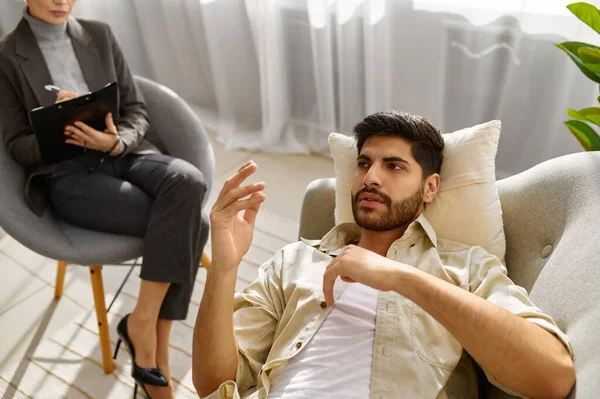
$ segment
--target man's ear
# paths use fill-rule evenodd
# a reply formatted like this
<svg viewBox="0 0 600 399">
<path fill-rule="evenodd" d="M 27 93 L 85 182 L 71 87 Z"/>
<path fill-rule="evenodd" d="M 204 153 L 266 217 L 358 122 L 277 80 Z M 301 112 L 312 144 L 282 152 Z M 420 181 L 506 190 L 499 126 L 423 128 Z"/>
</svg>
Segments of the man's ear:
<svg viewBox="0 0 600 399">
<path fill-rule="evenodd" d="M 423 201 L 426 203 L 431 203 L 437 194 L 439 190 L 440 184 L 440 176 L 437 172 L 427 177 L 424 184 L 424 194 Z"/>
</svg>

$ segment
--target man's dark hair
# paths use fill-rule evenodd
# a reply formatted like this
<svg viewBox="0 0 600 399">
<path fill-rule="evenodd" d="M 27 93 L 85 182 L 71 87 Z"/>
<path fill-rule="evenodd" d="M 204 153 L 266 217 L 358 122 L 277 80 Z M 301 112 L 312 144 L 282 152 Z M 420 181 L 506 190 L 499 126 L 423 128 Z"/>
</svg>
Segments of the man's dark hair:
<svg viewBox="0 0 600 399">
<path fill-rule="evenodd" d="M 421 167 L 423 171 L 423 180 L 434 173 L 440 173 L 443 158 L 444 140 L 438 129 L 424 118 L 409 113 L 394 111 L 376 113 L 368 116 L 354 127 L 355 138 L 357 142 L 358 153 L 360 154 L 363 146 L 367 139 L 378 136 L 385 136 L 400 137 L 412 143 L 412 155 Z"/>
</svg>

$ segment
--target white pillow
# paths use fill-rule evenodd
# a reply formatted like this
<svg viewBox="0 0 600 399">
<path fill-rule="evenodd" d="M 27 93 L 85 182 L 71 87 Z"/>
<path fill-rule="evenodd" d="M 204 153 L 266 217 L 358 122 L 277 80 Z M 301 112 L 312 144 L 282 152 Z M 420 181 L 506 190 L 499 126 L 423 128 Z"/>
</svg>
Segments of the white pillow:
<svg viewBox="0 0 600 399">
<path fill-rule="evenodd" d="M 504 233 L 501 206 L 495 183 L 495 160 L 501 128 L 501 121 L 490 122 L 443 135 L 445 141 L 444 158 L 440 175 L 441 181 L 440 189 L 436 197 L 426 208 L 424 214 L 435 230 L 438 237 L 444 238 L 470 245 L 482 247 L 504 262 L 506 242 Z M 354 138 L 338 133 L 331 133 L 329 137 L 329 146 L 334 160 L 336 179 L 336 201 L 335 218 L 336 224 L 347 222 L 354 222 L 350 198 L 353 179 L 356 166 L 357 150 Z"/>
</svg>

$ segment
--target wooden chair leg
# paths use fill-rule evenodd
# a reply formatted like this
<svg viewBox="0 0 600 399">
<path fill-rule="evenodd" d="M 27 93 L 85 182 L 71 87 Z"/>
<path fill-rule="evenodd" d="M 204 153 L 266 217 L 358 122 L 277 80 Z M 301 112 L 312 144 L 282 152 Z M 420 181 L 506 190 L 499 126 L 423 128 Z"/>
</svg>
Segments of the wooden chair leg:
<svg viewBox="0 0 600 399">
<path fill-rule="evenodd" d="M 203 267 L 208 270 L 208 269 L 210 265 L 211 261 L 208 255 L 204 252 L 203 252 L 201 257 L 201 261 L 200 262 Z"/>
<path fill-rule="evenodd" d="M 55 291 L 55 299 L 61 298 L 63 291 L 67 264 L 66 262 L 58 261 L 56 278 Z"/>
<path fill-rule="evenodd" d="M 102 276 L 102 266 L 91 266 L 90 269 L 96 314 L 98 323 L 101 349 L 105 374 L 111 373 L 114 369 L 114 365 L 111 353 L 111 346 L 108 322 L 107 318 L 104 292 Z"/>
</svg>

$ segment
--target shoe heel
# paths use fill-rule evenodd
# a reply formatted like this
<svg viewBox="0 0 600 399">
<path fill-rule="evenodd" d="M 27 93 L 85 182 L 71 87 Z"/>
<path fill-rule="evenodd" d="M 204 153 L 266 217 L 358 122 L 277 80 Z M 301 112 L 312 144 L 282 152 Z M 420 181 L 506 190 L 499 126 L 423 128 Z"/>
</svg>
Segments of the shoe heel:
<svg viewBox="0 0 600 399">
<path fill-rule="evenodd" d="M 118 353 L 122 340 L 119 338 L 117 342 L 113 357 L 113 359 L 116 359 L 118 354 Z"/>
<path fill-rule="evenodd" d="M 151 397 L 147 390 L 143 384 L 141 384 L 142 389 L 147 398 L 147 399 L 151 399 Z M 136 381 L 134 389 L 134 394 L 133 399 L 136 399 L 137 397 L 137 392 L 139 384 Z"/>
<path fill-rule="evenodd" d="M 142 389 L 145 394 L 147 398 L 148 399 L 152 399 L 145 386 L 146 385 L 141 384 Z"/>
</svg>

